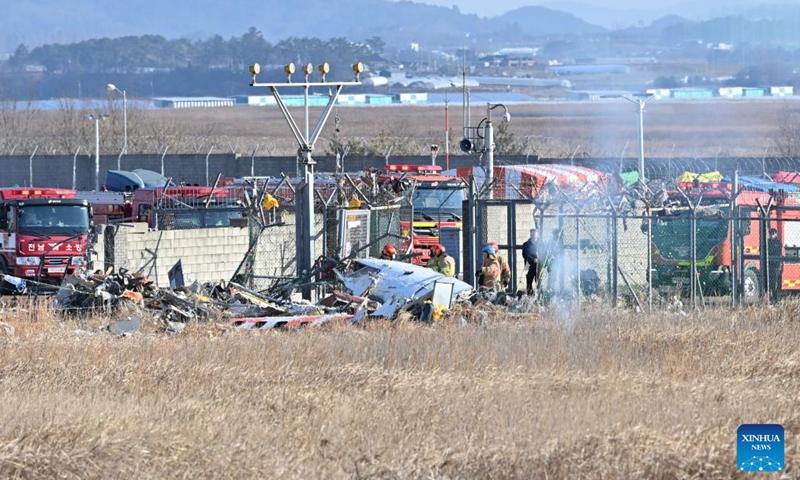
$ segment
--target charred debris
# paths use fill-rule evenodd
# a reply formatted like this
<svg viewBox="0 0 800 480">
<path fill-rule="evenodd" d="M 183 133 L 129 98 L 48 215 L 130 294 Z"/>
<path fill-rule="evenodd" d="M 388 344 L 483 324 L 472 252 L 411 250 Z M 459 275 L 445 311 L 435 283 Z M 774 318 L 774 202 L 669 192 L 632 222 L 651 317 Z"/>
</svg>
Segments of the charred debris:
<svg viewBox="0 0 800 480">
<path fill-rule="evenodd" d="M 107 272 L 98 271 L 66 277 L 59 287 L 48 286 L 53 308 L 65 318 L 84 317 L 99 313 L 114 319 L 105 329 L 116 335 L 126 335 L 140 329 L 142 318 L 154 318 L 162 332 L 174 334 L 181 332 L 189 322 L 210 322 L 232 329 L 260 330 L 273 329 L 295 329 L 306 326 L 318 326 L 330 322 L 361 323 L 370 318 L 391 319 L 403 310 L 423 322 L 434 322 L 447 308 L 476 299 L 472 286 L 455 278 L 448 277 L 421 266 L 386 260 L 349 258 L 344 260 L 330 259 L 324 261 L 309 275 L 278 284 L 266 291 L 256 292 L 231 280 L 183 285 L 182 278 L 170 278 L 170 287 L 158 287 L 142 273 L 129 271 Z M 4 276 L 2 281 L 20 294 L 39 295 L 35 282 L 25 282 L 10 276 Z M 302 289 L 321 287 L 328 293 L 315 302 L 302 300 Z"/>
</svg>

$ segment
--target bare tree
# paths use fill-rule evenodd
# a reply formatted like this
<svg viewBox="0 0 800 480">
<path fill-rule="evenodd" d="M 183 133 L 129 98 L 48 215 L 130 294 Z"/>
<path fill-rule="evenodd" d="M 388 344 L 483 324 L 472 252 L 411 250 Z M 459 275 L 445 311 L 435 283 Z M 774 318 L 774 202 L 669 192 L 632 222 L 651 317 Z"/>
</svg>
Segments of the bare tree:
<svg viewBox="0 0 800 480">
<path fill-rule="evenodd" d="M 778 112 L 774 139 L 775 145 L 780 155 L 790 157 L 800 155 L 800 110 L 785 107 Z"/>
<path fill-rule="evenodd" d="M 6 96 L 4 92 L 0 89 L 0 149 L 8 154 L 17 153 L 26 153 L 30 151 L 34 135 L 32 135 L 33 123 L 37 112 L 33 107 L 32 99 L 29 98 L 26 102 L 21 102 L 16 98 Z"/>
<path fill-rule="evenodd" d="M 73 99 L 59 99 L 59 109 L 54 112 L 54 119 L 49 123 L 50 131 L 49 135 L 57 152 L 62 153 L 75 151 L 79 146 L 94 145 L 94 125 L 85 118 L 89 112 L 85 110 Z M 94 151 L 93 147 L 90 151 Z"/>
</svg>

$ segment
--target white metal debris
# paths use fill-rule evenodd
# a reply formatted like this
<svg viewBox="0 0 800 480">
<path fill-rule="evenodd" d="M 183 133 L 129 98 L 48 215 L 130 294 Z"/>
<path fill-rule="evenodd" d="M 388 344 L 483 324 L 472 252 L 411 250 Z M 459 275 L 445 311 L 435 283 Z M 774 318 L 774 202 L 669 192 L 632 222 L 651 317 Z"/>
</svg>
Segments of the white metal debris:
<svg viewBox="0 0 800 480">
<path fill-rule="evenodd" d="M 435 282 L 448 283 L 453 283 L 453 303 L 465 300 L 474 293 L 472 286 L 462 281 L 452 277 L 448 277 L 425 267 L 396 261 L 373 259 L 361 259 L 354 262 L 355 270 L 351 273 L 342 274 L 338 272 L 340 279 L 353 295 L 361 297 L 366 297 L 382 305 L 370 315 L 378 317 L 391 317 L 400 309 L 415 304 L 421 303 L 433 296 Z"/>
</svg>

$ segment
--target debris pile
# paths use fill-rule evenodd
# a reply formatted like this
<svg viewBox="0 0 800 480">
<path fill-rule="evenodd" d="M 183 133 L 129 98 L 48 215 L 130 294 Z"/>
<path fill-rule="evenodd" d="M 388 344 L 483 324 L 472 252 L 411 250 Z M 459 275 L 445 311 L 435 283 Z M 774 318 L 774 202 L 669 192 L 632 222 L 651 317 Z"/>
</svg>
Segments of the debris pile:
<svg viewBox="0 0 800 480">
<path fill-rule="evenodd" d="M 93 311 L 115 312 L 137 310 L 148 312 L 161 321 L 166 332 L 179 333 L 189 321 L 221 321 L 232 328 L 251 330 L 316 326 L 331 322 L 360 322 L 369 317 L 391 318 L 401 311 L 407 311 L 424 321 L 434 320 L 454 304 L 468 300 L 475 294 L 471 286 L 457 279 L 443 275 L 423 267 L 395 261 L 370 259 L 354 260 L 324 263 L 327 274 L 322 280 L 311 282 L 318 292 L 329 291 L 316 304 L 301 299 L 301 292 L 309 287 L 307 279 L 295 279 L 264 292 L 255 292 L 238 283 L 221 281 L 173 288 L 159 288 L 141 272 L 131 273 L 123 269 L 116 273 L 98 271 L 90 274 L 66 277 L 56 295 L 55 306 L 63 315 L 86 315 Z M 138 329 L 139 319 L 135 317 L 125 320 L 125 331 Z M 319 279 L 318 272 L 312 272 L 311 278 Z"/>
</svg>

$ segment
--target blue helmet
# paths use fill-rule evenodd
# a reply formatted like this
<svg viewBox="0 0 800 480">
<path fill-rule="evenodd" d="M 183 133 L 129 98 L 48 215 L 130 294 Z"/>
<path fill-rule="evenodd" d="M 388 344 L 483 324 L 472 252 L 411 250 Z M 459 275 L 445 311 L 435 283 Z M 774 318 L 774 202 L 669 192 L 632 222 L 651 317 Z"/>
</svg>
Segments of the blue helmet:
<svg viewBox="0 0 800 480">
<path fill-rule="evenodd" d="M 486 245 L 482 250 L 483 252 L 488 254 L 490 255 L 494 255 L 496 252 L 494 247 L 490 245 Z"/>
</svg>

